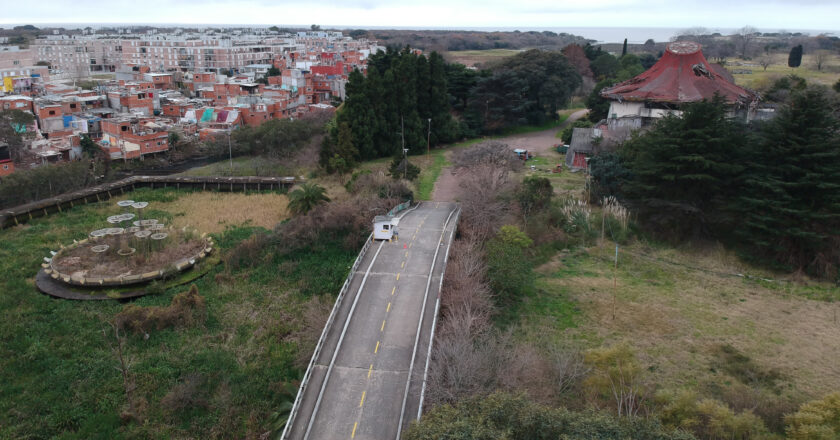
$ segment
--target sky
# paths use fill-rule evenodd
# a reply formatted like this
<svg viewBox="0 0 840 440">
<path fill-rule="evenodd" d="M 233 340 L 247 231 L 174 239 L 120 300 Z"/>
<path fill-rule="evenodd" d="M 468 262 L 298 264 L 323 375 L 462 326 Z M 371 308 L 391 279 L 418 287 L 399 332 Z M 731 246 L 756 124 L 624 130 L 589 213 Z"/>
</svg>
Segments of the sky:
<svg viewBox="0 0 840 440">
<path fill-rule="evenodd" d="M 840 0 L 519 0 L 194 0 L 40 0 L 36 3 L 8 0 L 0 13 L 0 25 L 64 23 L 212 24 L 249 25 L 301 25 L 318 24 L 324 27 L 484 28 L 562 29 L 566 27 L 642 27 L 734 29 L 749 25 L 766 31 L 787 30 L 805 30 L 840 31 Z"/>
</svg>

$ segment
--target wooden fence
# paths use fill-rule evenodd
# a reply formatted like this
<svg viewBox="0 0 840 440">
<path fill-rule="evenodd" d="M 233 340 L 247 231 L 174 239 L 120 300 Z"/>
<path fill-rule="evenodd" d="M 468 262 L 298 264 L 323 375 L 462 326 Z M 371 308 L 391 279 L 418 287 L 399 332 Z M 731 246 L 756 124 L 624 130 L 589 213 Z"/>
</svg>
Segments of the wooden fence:
<svg viewBox="0 0 840 440">
<path fill-rule="evenodd" d="M 293 177 L 218 177 L 134 176 L 125 179 L 80 190 L 6 209 L 0 211 L 0 229 L 27 222 L 32 218 L 44 216 L 71 208 L 79 204 L 85 204 L 109 199 L 141 187 L 158 188 L 164 188 L 168 187 L 223 191 L 274 190 L 287 189 L 299 181 Z"/>
</svg>

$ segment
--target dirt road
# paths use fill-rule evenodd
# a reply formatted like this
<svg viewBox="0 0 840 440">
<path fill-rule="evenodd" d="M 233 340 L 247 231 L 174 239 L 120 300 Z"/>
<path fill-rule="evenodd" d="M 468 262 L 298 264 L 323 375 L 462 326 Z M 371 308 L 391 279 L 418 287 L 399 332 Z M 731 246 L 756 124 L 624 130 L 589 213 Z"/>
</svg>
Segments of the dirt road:
<svg viewBox="0 0 840 440">
<path fill-rule="evenodd" d="M 571 114 L 564 123 L 557 127 L 547 130 L 525 134 L 513 135 L 493 140 L 507 144 L 512 148 L 523 148 L 538 154 L 547 152 L 556 144 L 561 142 L 556 136 L 557 132 L 565 128 L 586 115 L 588 111 L 584 109 Z M 431 199 L 435 201 L 456 201 L 459 191 L 459 180 L 457 175 L 453 171 L 451 167 L 446 167 L 442 169 L 441 174 L 435 184 Z"/>
</svg>

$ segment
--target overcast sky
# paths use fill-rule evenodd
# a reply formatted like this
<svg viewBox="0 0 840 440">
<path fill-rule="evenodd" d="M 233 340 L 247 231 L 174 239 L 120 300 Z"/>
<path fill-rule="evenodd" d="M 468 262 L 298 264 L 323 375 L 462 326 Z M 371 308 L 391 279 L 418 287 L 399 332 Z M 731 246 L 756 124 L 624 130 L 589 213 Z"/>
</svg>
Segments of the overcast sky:
<svg viewBox="0 0 840 440">
<path fill-rule="evenodd" d="M 0 24 L 45 23 L 164 23 L 187 24 L 286 24 L 362 27 L 516 27 L 561 29 L 565 27 L 654 27 L 685 28 L 699 26 L 710 28 L 739 28 L 747 24 L 765 30 L 796 29 L 837 30 L 840 26 L 840 0 L 519 0 L 244 0 L 236 1 L 214 0 L 39 0 L 35 2 L 5 0 L 0 17 Z"/>
</svg>

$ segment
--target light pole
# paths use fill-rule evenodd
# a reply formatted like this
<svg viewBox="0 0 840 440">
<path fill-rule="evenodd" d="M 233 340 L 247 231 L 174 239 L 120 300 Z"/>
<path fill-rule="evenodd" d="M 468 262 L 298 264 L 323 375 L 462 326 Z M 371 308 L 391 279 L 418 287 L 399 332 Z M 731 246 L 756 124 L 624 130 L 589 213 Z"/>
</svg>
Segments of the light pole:
<svg viewBox="0 0 840 440">
<path fill-rule="evenodd" d="M 407 148 L 403 148 L 404 158 L 403 164 L 404 166 L 404 180 L 408 179 L 407 178 L 407 168 L 408 164 L 407 159 L 407 153 L 408 149 Z"/>
<path fill-rule="evenodd" d="M 228 135 L 229 155 L 230 175 L 233 176 L 232 161 L 232 156 L 231 137 L 231 133 L 229 130 Z"/>
<path fill-rule="evenodd" d="M 428 118 L 428 125 L 427 144 L 427 160 L 430 159 L 430 132 L 431 122 L 431 118 Z"/>
</svg>

